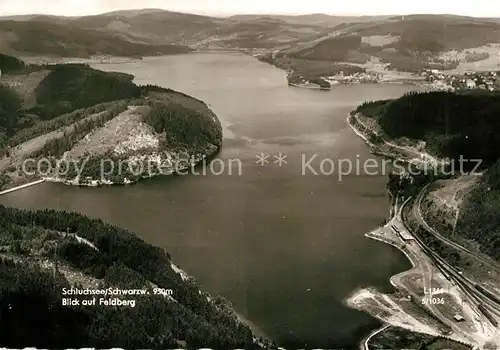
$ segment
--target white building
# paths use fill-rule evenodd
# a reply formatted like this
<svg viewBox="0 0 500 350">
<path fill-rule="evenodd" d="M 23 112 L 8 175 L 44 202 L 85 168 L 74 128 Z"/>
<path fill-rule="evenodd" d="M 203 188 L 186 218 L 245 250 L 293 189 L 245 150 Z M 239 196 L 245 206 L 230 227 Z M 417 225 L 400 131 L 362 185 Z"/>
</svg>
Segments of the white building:
<svg viewBox="0 0 500 350">
<path fill-rule="evenodd" d="M 476 82 L 474 80 L 470 79 L 469 78 L 466 82 L 467 89 L 468 88 L 475 88 L 476 86 Z"/>
</svg>

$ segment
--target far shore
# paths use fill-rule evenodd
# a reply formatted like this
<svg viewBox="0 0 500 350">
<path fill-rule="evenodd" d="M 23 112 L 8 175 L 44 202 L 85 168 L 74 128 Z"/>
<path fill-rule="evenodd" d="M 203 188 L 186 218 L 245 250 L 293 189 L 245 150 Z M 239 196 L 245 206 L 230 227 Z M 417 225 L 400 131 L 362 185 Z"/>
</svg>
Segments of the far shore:
<svg viewBox="0 0 500 350">
<path fill-rule="evenodd" d="M 391 326 L 384 322 L 383 326 L 373 331 L 362 340 L 360 344 L 360 350 L 369 350 L 369 342 L 373 337 L 389 328 Z M 356 128 L 350 121 L 349 119 L 351 116 L 349 113 L 346 119 L 348 126 L 353 130 L 355 134 L 364 140 L 366 144 L 370 147 L 370 149 L 374 146 L 363 133 Z M 391 244 L 379 238 L 370 235 L 368 232 L 365 236 L 372 239 L 380 241 L 384 243 Z M 412 264 L 413 266 L 413 263 L 407 254 L 403 251 Z M 389 281 L 394 286 L 392 280 L 392 276 Z M 390 244 L 395 247 L 399 250 L 402 251 L 402 250 L 395 246 L 396 245 Z"/>
<path fill-rule="evenodd" d="M 150 58 L 166 56 L 174 56 L 179 54 L 164 55 L 154 56 L 132 57 L 104 55 L 102 56 L 97 55 L 92 57 L 64 57 L 44 55 L 29 55 L 25 56 L 21 55 L 19 57 L 29 64 L 59 64 L 76 63 L 93 65 L 102 64 L 125 64 L 141 62 L 144 58 Z M 331 90 L 334 86 L 341 85 L 368 84 L 404 84 L 415 85 L 423 87 L 431 86 L 423 82 L 421 77 L 416 75 L 401 77 L 387 77 L 374 81 L 346 82 L 338 81 L 338 83 L 331 83 L 330 87 L 322 87 L 313 83 L 291 83 L 288 78 L 291 72 L 270 63 L 265 62 L 277 68 L 287 72 L 287 76 L 288 85 L 292 87 L 325 91 Z M 215 47 L 209 48 L 193 46 L 193 50 L 182 54 L 219 53 L 239 53 L 253 57 L 258 58 L 258 54 L 254 54 L 250 50 L 239 48 L 219 48 Z M 378 71 L 376 73 L 384 75 L 398 74 L 399 73 L 403 74 L 406 72 Z M 348 65 L 353 63 L 346 62 Z"/>
<path fill-rule="evenodd" d="M 404 273 L 413 269 L 417 266 L 417 264 L 406 251 L 402 249 L 393 243 L 385 240 L 378 236 L 371 234 L 377 229 L 365 234 L 366 237 L 375 240 L 388 244 L 394 247 L 403 253 L 410 262 L 412 266 L 409 270 L 403 271 L 400 273 Z M 389 328 L 391 325 L 385 322 L 384 325 L 378 329 L 372 331 L 369 335 L 364 338 L 360 344 L 360 350 L 369 350 L 369 342 L 373 337 Z M 352 124 L 350 120 L 351 114 L 349 113 L 346 119 L 349 126 L 354 132 L 358 136 L 364 140 L 366 144 L 370 147 L 372 153 L 377 153 L 374 151 L 375 145 L 368 140 L 368 137 L 359 130 Z M 391 206 L 391 214 L 388 222 L 398 215 L 397 212 L 397 203 Z M 397 274 L 390 277 L 389 281 L 391 285 L 395 288 L 399 289 L 400 287 L 397 286 L 393 279 Z M 406 202 L 401 205 L 404 206 L 409 199 L 409 197 Z"/>
</svg>

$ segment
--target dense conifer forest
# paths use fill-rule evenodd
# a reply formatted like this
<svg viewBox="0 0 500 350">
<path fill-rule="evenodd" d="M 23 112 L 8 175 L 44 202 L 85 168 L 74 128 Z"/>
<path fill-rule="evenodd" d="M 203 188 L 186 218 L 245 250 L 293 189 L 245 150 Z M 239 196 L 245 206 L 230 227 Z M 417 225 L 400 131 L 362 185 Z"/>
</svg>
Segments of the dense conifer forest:
<svg viewBox="0 0 500 350">
<path fill-rule="evenodd" d="M 26 64 L 21 60 L 16 57 L 11 56 L 0 53 L 0 69 L 2 73 L 6 73 L 18 71 L 24 68 L 25 68 Z"/>
<path fill-rule="evenodd" d="M 132 82 L 133 77 L 127 74 L 101 71 L 90 68 L 90 66 L 82 64 L 62 64 L 39 66 L 30 66 L 29 71 L 25 73 L 24 62 L 14 57 L 3 55 L 0 59 L 0 65 L 6 65 L 12 67 L 14 74 L 21 76 L 37 70 L 50 70 L 48 75 L 35 87 L 36 105 L 26 110 L 23 107 L 23 96 L 11 86 L 0 83 L 0 148 L 10 145 L 14 145 L 41 134 L 82 119 L 100 108 L 104 109 L 106 105 L 97 106 L 106 102 L 110 102 L 122 99 L 130 99 L 141 96 L 141 88 Z M 73 112 L 74 114 L 64 115 Z"/>
<path fill-rule="evenodd" d="M 251 330 L 237 319 L 227 302 L 220 298 L 209 299 L 208 295 L 200 292 L 193 280 L 185 281 L 171 266 L 170 256 L 161 249 L 147 244 L 128 231 L 79 214 L 49 210 L 37 211 L 19 210 L 0 206 L 0 325 L 0 345 L 15 348 L 30 346 L 50 348 L 64 348 L 71 347 L 176 348 L 186 342 L 188 348 L 212 347 L 218 349 L 240 348 L 257 349 Z M 62 306 L 62 287 L 70 288 L 71 284 L 62 271 L 73 271 L 80 271 L 93 280 L 97 280 L 100 287 L 139 288 L 150 288 L 154 286 L 173 290 L 172 300 L 161 295 L 147 295 L 135 296 L 136 307 L 88 306 Z M 38 262 L 49 259 L 58 264 L 54 269 L 41 268 Z M 85 238 L 98 250 L 76 240 L 75 237 Z M 84 278 L 78 288 L 86 288 Z"/>
<path fill-rule="evenodd" d="M 212 120 L 208 120 L 205 116 L 178 103 L 165 104 L 158 101 L 151 103 L 152 108 L 151 112 L 146 115 L 144 119 L 145 123 L 151 125 L 157 133 L 165 133 L 167 136 L 166 145 L 185 146 L 194 147 L 218 140 L 222 139 L 221 129 L 216 127 Z"/>
<path fill-rule="evenodd" d="M 500 165 L 500 161 L 496 161 L 485 173 L 478 184 L 470 191 L 468 196 L 458 218 L 455 233 L 479 243 L 481 250 L 500 262 Z"/>
<path fill-rule="evenodd" d="M 483 166 L 488 166 L 496 162 L 500 155 L 500 149 L 497 147 L 500 141 L 500 94 L 492 92 L 466 92 L 462 93 L 442 92 L 427 92 L 425 93 L 409 93 L 398 99 L 365 103 L 355 110 L 366 116 L 375 118 L 386 134 L 391 138 L 406 137 L 425 141 L 429 151 L 441 157 L 457 159 L 462 155 L 466 159 L 483 159 Z"/>
<path fill-rule="evenodd" d="M 104 72 L 90 68 L 88 65 L 75 64 L 53 65 L 49 74 L 36 88 L 37 106 L 28 112 L 38 115 L 42 119 L 51 119 L 56 116 L 78 109 L 87 107 L 101 103 L 127 98 L 139 97 L 141 92 L 140 88 L 132 82 L 133 76 L 121 73 L 114 73 Z"/>
</svg>

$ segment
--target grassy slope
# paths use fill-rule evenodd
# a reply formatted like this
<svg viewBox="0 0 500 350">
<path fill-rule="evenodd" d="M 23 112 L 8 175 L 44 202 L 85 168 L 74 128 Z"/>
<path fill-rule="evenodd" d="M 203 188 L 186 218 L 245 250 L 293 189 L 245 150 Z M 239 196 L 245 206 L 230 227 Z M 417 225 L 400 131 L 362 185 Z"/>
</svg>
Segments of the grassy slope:
<svg viewBox="0 0 500 350">
<path fill-rule="evenodd" d="M 416 51 L 421 53 L 427 51 L 434 53 L 444 50 L 462 49 L 479 46 L 483 45 L 490 42 L 500 42 L 500 25 L 494 22 L 470 17 L 463 17 L 436 15 L 413 15 L 404 17 L 404 19 L 397 18 L 374 25 L 366 24 L 362 24 L 358 26 L 354 26 L 350 29 L 364 36 L 377 35 L 384 35 L 401 36 L 401 41 L 390 45 L 400 50 Z"/>
<path fill-rule="evenodd" d="M 466 159 L 483 159 L 483 166 L 488 166 L 492 164 L 500 157 L 500 153 L 496 146 L 499 142 L 500 121 L 497 117 L 500 112 L 500 94 L 493 92 L 479 92 L 454 93 L 444 92 L 412 93 L 395 100 L 366 103 L 358 107 L 357 111 L 368 117 L 372 117 L 380 126 L 386 135 L 392 138 L 406 137 L 416 140 L 424 140 L 430 152 L 440 157 L 447 157 L 459 160 L 460 154 Z"/>
<path fill-rule="evenodd" d="M 95 70 L 86 65 L 71 64 L 69 65 L 59 65 L 31 67 L 15 72 L 16 82 L 22 85 L 28 83 L 29 76 L 24 70 L 44 70 L 49 71 L 34 89 L 34 105 L 27 110 L 23 110 L 23 106 L 16 100 L 25 98 L 25 96 L 19 96 L 14 89 L 2 85 L 2 99 L 0 103 L 3 107 L 0 113 L 0 133 L 6 133 L 10 136 L 24 129 L 35 126 L 41 120 L 51 120 L 62 114 L 101 103 L 121 99 L 139 97 L 141 93 L 139 88 L 132 81 L 133 77 L 123 73 L 111 73 Z M 2 116 L 3 110 L 11 111 Z M 2 79 L 9 80 L 7 76 Z"/>
</svg>

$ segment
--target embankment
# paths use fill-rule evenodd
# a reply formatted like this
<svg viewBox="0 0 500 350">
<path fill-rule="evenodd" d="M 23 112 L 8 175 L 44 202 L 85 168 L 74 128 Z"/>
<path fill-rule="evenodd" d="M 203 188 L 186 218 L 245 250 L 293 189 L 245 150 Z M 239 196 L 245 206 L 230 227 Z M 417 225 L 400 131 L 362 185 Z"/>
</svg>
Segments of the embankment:
<svg viewBox="0 0 500 350">
<path fill-rule="evenodd" d="M 0 190 L 0 195 L 2 195 L 19 190 L 29 187 L 45 182 L 45 179 L 41 179 L 39 180 L 38 180 L 31 182 L 18 186 L 8 189 L 1 191 Z"/>
</svg>

